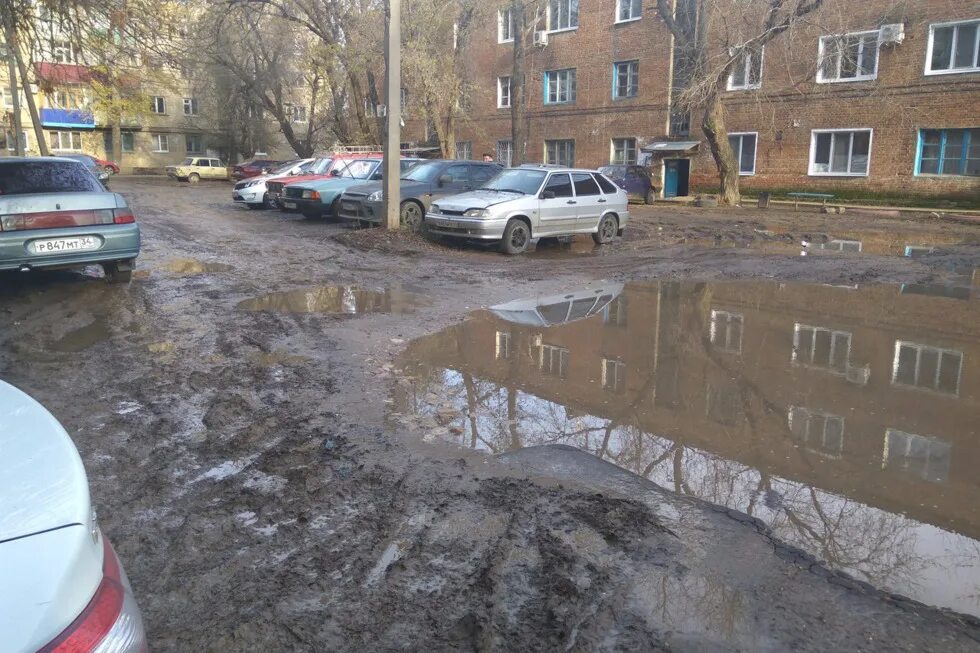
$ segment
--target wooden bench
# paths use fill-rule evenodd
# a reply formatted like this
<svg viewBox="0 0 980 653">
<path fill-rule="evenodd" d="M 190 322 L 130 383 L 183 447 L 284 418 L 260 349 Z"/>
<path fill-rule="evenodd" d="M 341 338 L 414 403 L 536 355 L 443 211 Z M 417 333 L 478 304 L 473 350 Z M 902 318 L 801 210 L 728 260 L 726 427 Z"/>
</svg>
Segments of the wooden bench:
<svg viewBox="0 0 980 653">
<path fill-rule="evenodd" d="M 794 209 L 798 211 L 798 201 L 801 199 L 810 199 L 823 200 L 823 206 L 826 206 L 828 201 L 834 199 L 835 195 L 823 193 L 797 192 L 787 193 L 787 196 L 794 198 Z"/>
</svg>

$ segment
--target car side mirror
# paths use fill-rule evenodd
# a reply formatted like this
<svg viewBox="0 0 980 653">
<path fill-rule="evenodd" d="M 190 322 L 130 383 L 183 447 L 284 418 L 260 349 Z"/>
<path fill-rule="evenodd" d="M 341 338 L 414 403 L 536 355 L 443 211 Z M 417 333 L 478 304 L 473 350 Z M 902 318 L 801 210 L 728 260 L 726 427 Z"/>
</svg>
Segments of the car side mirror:
<svg viewBox="0 0 980 653">
<path fill-rule="evenodd" d="M 264 175 L 269 173 L 269 169 L 267 168 L 263 168 L 260 173 Z"/>
<path fill-rule="evenodd" d="M 554 191 L 548 190 L 546 190 L 541 193 L 540 199 L 555 199 L 556 195 Z"/>
<path fill-rule="evenodd" d="M 381 172 L 376 172 L 371 176 L 371 180 L 382 180 L 383 176 Z"/>
<path fill-rule="evenodd" d="M 451 175 L 441 175 L 438 180 L 438 185 L 441 186 L 452 183 L 453 179 Z"/>
<path fill-rule="evenodd" d="M 340 176 L 340 172 L 339 171 L 335 169 L 330 172 L 330 176 L 334 177 L 338 177 Z"/>
</svg>

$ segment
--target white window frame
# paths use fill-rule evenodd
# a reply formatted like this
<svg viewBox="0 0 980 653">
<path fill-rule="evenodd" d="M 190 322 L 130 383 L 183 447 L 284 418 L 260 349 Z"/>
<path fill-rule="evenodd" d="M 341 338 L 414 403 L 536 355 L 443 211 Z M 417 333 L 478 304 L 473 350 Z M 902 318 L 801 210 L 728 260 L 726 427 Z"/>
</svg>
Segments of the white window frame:
<svg viewBox="0 0 980 653">
<path fill-rule="evenodd" d="M 963 351 L 959 350 L 929 345 L 908 341 L 896 340 L 894 348 L 891 382 L 893 386 L 930 392 L 949 397 L 954 396 L 958 397 L 962 378 L 962 373 L 965 356 Z M 955 393 L 939 389 L 939 380 L 942 367 L 942 358 L 944 354 L 956 355 L 959 359 Z M 916 349 L 915 376 L 913 384 L 908 384 L 898 380 L 900 353 L 903 346 Z M 918 383 L 920 372 L 922 354 L 924 350 L 935 352 L 937 356 L 937 364 L 933 384 L 929 386 Z"/>
<path fill-rule="evenodd" d="M 513 144 L 511 139 L 502 139 L 497 141 L 496 146 L 496 158 L 497 162 L 506 167 L 510 167 L 513 160 Z"/>
<path fill-rule="evenodd" d="M 633 16 L 633 8 L 634 0 L 617 0 L 616 5 L 616 11 L 614 24 L 621 24 L 633 22 L 640 20 L 642 17 L 642 0 L 637 1 L 637 14 Z M 630 17 L 626 18 L 621 17 L 624 4 L 625 2 L 629 8 Z"/>
<path fill-rule="evenodd" d="M 870 177 L 874 135 L 874 128 L 861 127 L 851 128 L 811 129 L 811 138 L 808 176 L 849 177 Z M 868 164 L 865 172 L 834 172 L 829 170 L 825 172 L 817 172 L 814 168 L 815 164 L 817 135 L 828 133 L 832 134 L 846 132 L 868 132 L 869 136 L 868 153 Z M 848 159 L 848 170 L 851 168 L 853 156 L 853 135 L 850 140 Z M 834 157 L 833 144 L 832 138 L 829 163 L 828 165 L 832 165 Z"/>
<path fill-rule="evenodd" d="M 57 145 L 52 144 L 50 149 L 53 151 L 68 152 L 83 152 L 82 137 L 81 131 L 75 130 L 53 130 L 49 132 L 49 137 L 57 135 Z M 64 146 L 65 135 L 67 135 L 68 147 Z M 74 143 L 75 136 L 77 136 L 77 148 Z"/>
<path fill-rule="evenodd" d="M 601 376 L 601 382 L 603 389 L 611 392 L 618 393 L 626 392 L 626 364 L 622 360 L 605 358 L 602 359 Z"/>
<path fill-rule="evenodd" d="M 919 435 L 887 427 L 885 434 L 882 461 L 882 469 L 897 468 L 902 472 L 912 474 L 928 482 L 937 483 L 944 483 L 948 480 L 951 464 L 952 444 L 938 438 Z M 926 448 L 925 469 L 920 473 L 912 470 L 908 464 L 911 446 L 916 440 L 929 444 Z M 930 464 L 934 460 L 943 460 L 940 456 L 932 456 L 944 447 L 946 451 L 945 464 L 939 469 L 931 469 Z M 904 443 L 903 451 L 896 456 L 892 456 L 893 444 Z M 889 465 L 890 457 L 896 465 Z"/>
<path fill-rule="evenodd" d="M 7 144 L 7 150 L 12 152 L 16 150 L 16 142 L 13 130 L 9 129 L 5 129 L 5 136 Z M 24 147 L 24 151 L 27 152 L 30 148 L 29 132 L 26 130 L 22 130 L 21 137 Z"/>
<path fill-rule="evenodd" d="M 579 26 L 579 14 L 581 7 L 579 6 L 575 16 L 575 22 L 573 26 L 571 23 L 571 3 L 578 0 L 548 0 L 546 15 L 547 32 L 552 33 L 557 33 L 577 30 Z M 554 27 L 552 11 L 552 6 L 555 1 L 568 4 L 569 21 L 569 25 L 565 27 Z"/>
<path fill-rule="evenodd" d="M 75 63 L 75 48 L 69 39 L 53 39 L 51 43 L 52 59 L 54 63 L 69 64 Z"/>
<path fill-rule="evenodd" d="M 741 354 L 745 323 L 744 314 L 712 308 L 710 315 L 709 341 L 714 349 L 730 353 Z M 733 319 L 739 321 L 738 343 L 732 343 L 731 323 Z"/>
<path fill-rule="evenodd" d="M 561 346 L 546 344 L 541 344 L 539 352 L 539 371 L 546 375 L 564 379 L 567 376 L 570 353 L 569 349 Z M 547 366 L 546 363 L 546 353 L 547 355 Z M 555 366 L 557 360 L 557 369 Z"/>
<path fill-rule="evenodd" d="M 880 30 L 869 30 L 863 31 L 821 36 L 818 42 L 818 52 L 816 82 L 821 84 L 826 83 L 845 83 L 867 81 L 877 79 L 880 61 L 880 51 L 881 47 Z M 824 78 L 824 62 L 826 43 L 830 41 L 839 40 L 849 37 L 864 37 L 870 35 L 876 35 L 875 44 L 876 52 L 874 73 L 867 75 L 856 75 L 855 77 L 845 78 L 840 78 L 843 56 L 837 60 L 837 75 L 833 78 Z M 859 60 L 856 64 L 860 70 L 860 59 L 863 55 L 864 49 L 864 43 L 863 38 L 859 53 Z"/>
<path fill-rule="evenodd" d="M 152 136 L 153 144 L 153 148 L 152 152 L 157 153 L 169 153 L 169 135 L 162 133 L 153 133 Z"/>
<path fill-rule="evenodd" d="M 614 165 L 638 165 L 639 148 L 637 138 L 633 137 L 618 137 L 611 139 L 610 143 L 611 147 L 610 152 L 610 162 Z M 617 161 L 616 156 L 617 148 L 617 144 L 624 144 L 623 150 L 624 154 L 622 161 Z M 633 155 L 633 160 L 628 160 L 627 155 L 631 151 Z M 629 142 L 632 142 L 632 146 L 630 146 Z"/>
<path fill-rule="evenodd" d="M 291 114 L 291 123 L 304 124 L 308 122 L 307 115 L 307 107 L 302 105 L 294 105 L 290 108 Z"/>
<path fill-rule="evenodd" d="M 472 160 L 472 141 L 466 140 L 468 141 L 456 141 L 455 146 L 456 156 L 456 160 Z M 460 156 L 465 150 L 466 156 Z"/>
<path fill-rule="evenodd" d="M 546 139 L 544 143 L 544 160 L 546 164 L 557 165 L 567 165 L 567 167 L 574 167 L 575 152 L 576 146 L 575 139 Z M 559 149 L 568 149 L 570 146 L 571 161 L 566 164 L 558 162 L 559 158 Z M 555 149 L 555 155 L 553 163 L 549 158 L 548 153 L 549 145 L 553 145 Z"/>
<path fill-rule="evenodd" d="M 743 50 L 741 62 L 745 76 L 745 85 L 734 85 L 734 73 L 729 74 L 726 87 L 727 91 L 756 90 L 761 88 L 764 68 L 764 59 L 765 47 L 763 46 L 759 53 L 759 72 L 757 81 L 754 84 L 749 82 L 751 75 L 751 64 L 754 53 L 748 50 Z"/>
<path fill-rule="evenodd" d="M 161 96 L 152 96 L 152 113 L 156 115 L 167 115 L 167 102 L 165 97 Z M 162 106 L 162 111 L 157 109 Z"/>
<path fill-rule="evenodd" d="M 936 28 L 953 27 L 974 23 L 978 25 L 975 48 L 975 57 L 980 57 L 980 19 L 973 19 L 969 20 L 953 21 L 941 23 L 930 24 L 928 41 L 924 69 L 924 75 L 930 76 L 935 75 L 961 74 L 963 73 L 980 72 L 980 66 L 976 66 L 967 68 L 953 68 L 935 71 L 931 69 L 934 41 L 934 33 Z M 955 30 L 953 42 L 951 48 L 951 56 L 950 65 L 952 66 L 957 43 L 958 30 Z"/>
<path fill-rule="evenodd" d="M 847 370 L 851 368 L 851 351 L 853 340 L 853 333 L 846 331 L 796 322 L 794 325 L 793 346 L 791 358 L 792 363 L 809 368 L 816 369 L 839 375 L 846 375 Z M 827 365 L 813 360 L 816 349 L 816 336 L 818 332 L 830 332 L 830 348 Z M 843 369 L 839 369 L 834 366 L 835 352 L 838 345 L 838 336 L 846 337 L 846 351 Z M 804 330 L 812 331 L 810 351 L 802 352 L 800 333 Z"/>
<path fill-rule="evenodd" d="M 198 116 L 198 99 L 191 97 L 189 98 L 183 98 L 183 115 L 188 116 Z"/>
<path fill-rule="evenodd" d="M 739 176 L 754 176 L 756 173 L 756 166 L 759 143 L 758 132 L 728 132 L 729 137 L 735 136 L 739 137 L 739 150 L 735 154 L 736 161 L 738 162 L 739 172 Z M 755 145 L 752 163 L 752 168 L 750 172 L 743 172 L 741 168 L 741 149 L 743 146 L 743 137 L 752 135 L 755 139 Z"/>
<path fill-rule="evenodd" d="M 787 424 L 794 439 L 798 436 L 793 430 L 794 422 L 804 421 L 799 436 L 806 450 L 826 458 L 835 459 L 841 459 L 845 437 L 846 419 L 842 416 L 794 405 L 789 407 L 787 414 Z M 840 445 L 832 449 L 827 446 L 827 425 L 832 422 L 840 425 Z M 824 418 L 822 432 L 811 432 L 814 417 Z"/>
<path fill-rule="evenodd" d="M 512 104 L 512 98 L 511 93 L 512 89 L 511 82 L 511 76 L 498 76 L 497 81 L 497 108 L 511 108 Z M 504 93 L 505 87 L 504 80 L 506 80 L 506 105 L 504 102 Z"/>
<path fill-rule="evenodd" d="M 120 151 L 123 153 L 134 153 L 136 149 L 136 133 L 132 131 L 123 131 L 120 135 Z M 130 147 L 127 149 L 125 145 L 126 142 L 125 137 L 128 134 L 130 138 Z"/>
<path fill-rule="evenodd" d="M 509 43 L 514 42 L 514 36 L 515 28 L 512 8 L 509 7 L 498 10 L 498 44 Z M 508 28 L 509 37 L 505 36 L 505 20 Z"/>
<path fill-rule="evenodd" d="M 511 332 L 496 331 L 495 346 L 495 360 L 506 360 L 510 358 L 511 352 Z"/>
</svg>

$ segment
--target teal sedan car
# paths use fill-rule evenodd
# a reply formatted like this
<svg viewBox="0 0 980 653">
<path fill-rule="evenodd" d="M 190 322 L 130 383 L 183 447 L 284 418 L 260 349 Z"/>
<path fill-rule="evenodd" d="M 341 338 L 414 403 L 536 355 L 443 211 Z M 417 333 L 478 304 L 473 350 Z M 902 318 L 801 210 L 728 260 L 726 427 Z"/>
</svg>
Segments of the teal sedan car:
<svg viewBox="0 0 980 653">
<path fill-rule="evenodd" d="M 300 182 L 285 185 L 283 195 L 283 205 L 299 210 L 306 218 L 337 217 L 339 198 L 347 188 L 370 181 L 382 179 L 382 159 L 373 159 L 355 159 L 350 161 L 343 167 L 334 171 L 328 178 Z M 405 159 L 399 161 L 402 174 L 418 163 L 420 159 Z"/>
</svg>

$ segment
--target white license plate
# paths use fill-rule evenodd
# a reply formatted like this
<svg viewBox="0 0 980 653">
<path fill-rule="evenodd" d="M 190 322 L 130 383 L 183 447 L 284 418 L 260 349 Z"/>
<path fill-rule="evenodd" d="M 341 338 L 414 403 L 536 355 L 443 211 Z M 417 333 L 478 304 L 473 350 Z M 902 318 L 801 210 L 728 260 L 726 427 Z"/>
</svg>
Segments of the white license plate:
<svg viewBox="0 0 980 653">
<path fill-rule="evenodd" d="M 98 250 L 101 246 L 100 240 L 93 236 L 80 236 L 82 237 L 61 238 L 38 240 L 31 242 L 31 249 L 34 254 L 49 254 L 80 251 Z"/>
<path fill-rule="evenodd" d="M 341 204 L 343 210 L 352 211 L 356 211 L 356 204 L 352 202 L 346 202 L 346 201 Z"/>
<path fill-rule="evenodd" d="M 288 209 L 296 209 L 297 207 L 297 203 L 293 202 L 284 202 L 284 207 Z"/>
<path fill-rule="evenodd" d="M 444 223 L 447 228 L 455 229 L 460 227 L 461 226 L 459 222 L 453 221 L 447 221 Z"/>
</svg>

